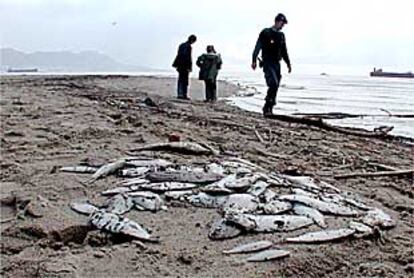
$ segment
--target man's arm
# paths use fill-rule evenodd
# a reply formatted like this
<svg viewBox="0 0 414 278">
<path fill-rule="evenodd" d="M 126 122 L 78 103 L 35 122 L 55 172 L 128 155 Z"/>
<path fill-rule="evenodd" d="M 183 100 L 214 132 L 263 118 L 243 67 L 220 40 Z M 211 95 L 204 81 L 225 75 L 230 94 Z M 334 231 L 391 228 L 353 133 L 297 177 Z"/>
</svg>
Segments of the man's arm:
<svg viewBox="0 0 414 278">
<path fill-rule="evenodd" d="M 286 42 L 285 37 L 283 34 L 282 52 L 281 55 L 282 53 L 282 58 L 285 62 L 287 65 L 289 74 L 291 71 L 291 65 L 289 57 L 287 50 Z"/>
<path fill-rule="evenodd" d="M 251 66 L 253 70 L 255 70 L 257 65 L 257 58 L 262 48 L 262 44 L 261 40 L 263 31 L 262 31 L 259 36 L 256 43 L 253 53 L 252 58 L 252 62 Z"/>
</svg>

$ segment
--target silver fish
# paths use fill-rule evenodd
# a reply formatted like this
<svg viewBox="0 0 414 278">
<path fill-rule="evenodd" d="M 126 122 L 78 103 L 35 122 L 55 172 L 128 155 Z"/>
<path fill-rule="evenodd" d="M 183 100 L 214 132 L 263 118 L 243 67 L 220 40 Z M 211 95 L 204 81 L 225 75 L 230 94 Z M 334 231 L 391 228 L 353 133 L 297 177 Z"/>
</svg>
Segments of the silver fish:
<svg viewBox="0 0 414 278">
<path fill-rule="evenodd" d="M 184 197 L 194 194 L 195 193 L 191 190 L 185 190 L 181 191 L 173 191 L 165 192 L 164 195 L 167 198 L 165 199 L 178 200 L 184 200 Z"/>
<path fill-rule="evenodd" d="M 236 157 L 229 157 L 228 159 L 231 161 L 235 161 L 245 165 L 246 166 L 255 169 L 255 170 L 266 171 L 265 169 L 258 165 L 252 162 L 242 158 Z"/>
<path fill-rule="evenodd" d="M 99 169 L 95 167 L 85 166 L 80 165 L 78 166 L 71 166 L 61 167 L 59 170 L 59 171 L 64 172 L 83 173 L 94 173 Z"/>
<path fill-rule="evenodd" d="M 188 154 L 197 154 L 204 155 L 213 154 L 212 151 L 204 147 L 203 147 L 199 144 L 191 142 L 170 142 L 166 143 L 159 143 L 151 144 L 138 148 L 136 148 L 129 151 L 135 152 L 148 150 L 159 151 L 168 151 L 181 153 Z"/>
<path fill-rule="evenodd" d="M 161 209 L 165 209 L 164 204 L 164 202 L 159 195 L 151 192 L 144 191 L 141 191 L 137 192 L 133 192 L 128 194 L 136 208 L 140 210 L 144 210 L 157 211 Z"/>
<path fill-rule="evenodd" d="M 218 208 L 223 206 L 227 200 L 229 196 L 215 196 L 207 194 L 203 192 L 199 192 L 198 194 L 189 196 L 187 198 L 188 202 L 197 207 L 212 208 Z"/>
<path fill-rule="evenodd" d="M 355 221 L 350 221 L 349 224 L 349 228 L 352 229 L 356 230 L 356 232 L 360 235 L 356 235 L 357 237 L 361 237 L 373 234 L 374 232 L 374 230 L 369 226 L 359 222 Z"/>
<path fill-rule="evenodd" d="M 83 203 L 78 202 L 74 202 L 70 204 L 71 209 L 72 209 L 77 212 L 82 214 L 89 215 L 94 212 L 98 210 L 99 209 L 95 206 L 91 204 L 82 202 Z"/>
<path fill-rule="evenodd" d="M 306 189 L 310 189 L 311 191 L 330 190 L 334 192 L 340 192 L 340 190 L 330 184 L 323 181 L 319 181 L 311 177 L 307 176 L 289 176 L 285 175 L 284 177 L 288 180 L 294 184 L 299 186 L 306 190 Z"/>
<path fill-rule="evenodd" d="M 106 176 L 113 173 L 118 170 L 124 167 L 126 163 L 127 162 L 123 159 L 121 159 L 114 162 L 106 164 L 100 167 L 92 176 L 92 177 L 89 182 L 93 182 L 98 179 Z"/>
<path fill-rule="evenodd" d="M 355 233 L 355 229 L 344 228 L 343 229 L 327 230 L 306 233 L 302 235 L 296 237 L 288 238 L 287 237 L 286 242 L 299 243 L 313 243 L 326 242 L 331 241 L 350 236 Z"/>
<path fill-rule="evenodd" d="M 262 211 L 266 214 L 270 214 L 273 215 L 288 211 L 292 209 L 292 204 L 289 202 L 275 200 L 271 200 L 271 201 L 261 206 Z"/>
<path fill-rule="evenodd" d="M 317 195 L 311 192 L 298 188 L 293 188 L 292 191 L 295 195 L 303 195 L 315 198 L 317 198 Z"/>
<path fill-rule="evenodd" d="M 125 186 L 138 185 L 149 183 L 150 182 L 146 179 L 144 179 L 140 177 L 137 178 L 127 179 L 121 182 L 120 184 L 121 184 Z"/>
<path fill-rule="evenodd" d="M 272 260 L 281 258 L 286 257 L 290 255 L 290 252 L 285 250 L 272 249 L 270 250 L 266 250 L 258 253 L 248 258 L 247 259 L 248 262 L 259 262 Z"/>
<path fill-rule="evenodd" d="M 114 233 L 119 233 L 127 235 L 134 237 L 138 239 L 147 240 L 151 240 L 151 235 L 142 227 L 137 223 L 133 221 L 126 218 L 123 218 L 115 214 L 107 212 L 103 210 L 97 210 L 90 215 L 89 219 L 89 223 L 98 228 L 102 230 Z"/>
<path fill-rule="evenodd" d="M 263 215 L 241 214 L 227 214 L 226 219 L 245 228 L 247 230 L 259 232 L 280 232 L 291 231 L 305 227 L 310 225 L 314 222 L 308 218 L 303 216 L 285 215 Z"/>
<path fill-rule="evenodd" d="M 391 228 L 395 226 L 396 222 L 387 214 L 382 210 L 377 208 L 370 210 L 363 216 L 361 220 L 363 223 L 372 227 L 377 226 L 384 228 Z"/>
<path fill-rule="evenodd" d="M 252 195 L 258 197 L 265 192 L 269 185 L 267 182 L 259 180 L 250 187 L 246 192 L 247 193 Z"/>
<path fill-rule="evenodd" d="M 151 171 L 151 168 L 147 167 L 137 167 L 135 168 L 130 168 L 121 170 L 120 175 L 123 177 L 141 177 L 143 176 L 150 171 Z"/>
<path fill-rule="evenodd" d="M 272 190 L 268 188 L 265 192 L 259 195 L 259 199 L 264 203 L 268 203 L 277 198 L 277 194 Z"/>
<path fill-rule="evenodd" d="M 225 185 L 228 183 L 234 182 L 236 179 L 236 174 L 230 174 L 221 179 L 220 180 L 208 185 L 201 188 L 201 191 L 209 193 L 218 194 L 229 194 L 233 192 L 232 190 L 227 188 Z"/>
<path fill-rule="evenodd" d="M 315 209 L 299 203 L 295 203 L 293 207 L 293 210 L 295 214 L 305 216 L 311 219 L 319 226 L 323 228 L 326 228 L 327 226 L 325 222 L 325 218 L 324 217 L 319 211 Z"/>
<path fill-rule="evenodd" d="M 193 189 L 199 187 L 199 185 L 192 183 L 169 182 L 163 182 L 161 183 L 156 183 L 142 184 L 141 187 L 143 189 L 153 191 L 158 191 L 163 192 L 167 191 L 186 190 Z"/>
<path fill-rule="evenodd" d="M 361 202 L 354 199 L 348 198 L 349 197 L 344 197 L 343 201 L 346 203 L 351 205 L 362 210 L 369 210 L 373 209 L 373 208 L 366 205 Z"/>
<path fill-rule="evenodd" d="M 217 174 L 209 173 L 196 172 L 180 171 L 158 171 L 147 174 L 146 178 L 152 182 L 164 182 L 168 181 L 173 182 L 193 183 L 200 184 L 206 184 L 214 182 L 219 180 L 223 178 L 223 176 Z"/>
<path fill-rule="evenodd" d="M 133 185 L 129 186 L 117 187 L 115 188 L 106 190 L 102 192 L 101 191 L 101 195 L 107 196 L 108 195 L 114 195 L 119 194 L 132 192 L 137 191 L 143 189 L 139 186 Z"/>
<path fill-rule="evenodd" d="M 119 194 L 114 196 L 108 200 L 105 206 L 106 207 L 106 211 L 112 213 L 116 214 L 121 215 L 129 211 L 134 207 L 134 203 L 133 203 L 131 198 L 127 197 L 129 196 L 125 194 Z"/>
<path fill-rule="evenodd" d="M 172 165 L 173 163 L 163 159 L 133 159 L 135 160 L 131 160 L 127 161 L 127 165 L 141 168 L 142 167 L 151 169 L 152 168 L 157 167 L 155 168 L 162 167 L 167 167 Z"/>
<path fill-rule="evenodd" d="M 230 223 L 228 223 L 225 219 L 221 219 L 219 220 L 214 222 L 211 227 L 208 235 L 210 239 L 217 240 L 228 239 L 233 238 L 239 236 L 242 232 L 241 230 Z"/>
<path fill-rule="evenodd" d="M 359 212 L 348 207 L 333 203 L 329 203 L 310 197 L 302 195 L 284 195 L 279 197 L 280 200 L 284 200 L 292 202 L 298 202 L 308 206 L 316 209 L 322 212 L 328 213 L 336 215 L 347 216 L 358 216 Z"/>
<path fill-rule="evenodd" d="M 246 190 L 254 184 L 260 177 L 259 175 L 253 174 L 254 175 L 249 175 L 242 178 L 237 179 L 231 182 L 225 183 L 225 187 L 231 190 L 238 191 L 242 191 Z"/>
<path fill-rule="evenodd" d="M 243 212 L 254 212 L 258 207 L 258 200 L 253 196 L 249 194 L 233 194 L 228 197 L 228 198 L 226 202 L 223 206 L 223 211 L 229 210 Z"/>
<path fill-rule="evenodd" d="M 229 250 L 224 250 L 223 253 L 226 254 L 248 253 L 252 252 L 261 251 L 269 248 L 274 244 L 270 241 L 266 240 L 261 240 L 263 241 L 258 241 L 246 244 L 240 245 Z"/>
<path fill-rule="evenodd" d="M 207 165 L 206 165 L 205 169 L 207 170 L 205 171 L 211 173 L 216 174 L 223 175 L 223 177 L 225 173 L 225 169 L 220 165 L 216 163 L 212 163 Z"/>
</svg>

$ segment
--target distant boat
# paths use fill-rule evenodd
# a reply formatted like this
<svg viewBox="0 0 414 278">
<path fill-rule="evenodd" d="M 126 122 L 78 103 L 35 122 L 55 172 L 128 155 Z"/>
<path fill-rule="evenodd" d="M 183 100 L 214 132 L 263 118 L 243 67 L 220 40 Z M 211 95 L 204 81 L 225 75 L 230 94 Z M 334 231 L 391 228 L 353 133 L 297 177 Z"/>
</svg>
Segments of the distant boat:
<svg viewBox="0 0 414 278">
<path fill-rule="evenodd" d="M 384 77 L 403 78 L 414 78 L 414 74 L 411 72 L 402 73 L 390 72 L 385 72 L 381 69 L 378 69 L 378 71 L 375 67 L 374 69 L 370 74 L 371 77 Z"/>
<path fill-rule="evenodd" d="M 10 68 L 6 71 L 12 73 L 19 73 L 34 72 L 38 72 L 38 69 L 36 68 L 26 68 L 16 69 Z"/>
</svg>

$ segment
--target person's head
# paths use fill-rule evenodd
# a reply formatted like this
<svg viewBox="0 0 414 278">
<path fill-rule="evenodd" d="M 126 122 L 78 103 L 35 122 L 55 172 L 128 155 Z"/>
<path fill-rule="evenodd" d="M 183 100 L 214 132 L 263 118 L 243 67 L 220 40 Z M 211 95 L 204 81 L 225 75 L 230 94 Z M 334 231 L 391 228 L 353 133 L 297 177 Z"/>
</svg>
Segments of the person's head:
<svg viewBox="0 0 414 278">
<path fill-rule="evenodd" d="M 188 41 L 190 44 L 194 44 L 192 43 L 196 42 L 197 38 L 194 34 L 193 34 L 188 37 Z"/>
<path fill-rule="evenodd" d="M 285 15 L 281 13 L 279 13 L 275 18 L 275 27 L 280 30 L 281 29 L 282 29 L 284 25 L 288 23 L 288 22 Z"/>
<path fill-rule="evenodd" d="M 208 45 L 206 49 L 207 53 L 216 53 L 216 52 L 213 45 Z"/>
</svg>

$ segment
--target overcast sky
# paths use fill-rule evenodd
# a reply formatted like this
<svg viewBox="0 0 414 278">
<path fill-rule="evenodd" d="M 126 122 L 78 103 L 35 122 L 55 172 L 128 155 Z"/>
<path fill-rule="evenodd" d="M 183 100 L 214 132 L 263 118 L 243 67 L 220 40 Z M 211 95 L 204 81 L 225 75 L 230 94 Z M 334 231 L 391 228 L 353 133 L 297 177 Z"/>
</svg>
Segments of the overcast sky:
<svg viewBox="0 0 414 278">
<path fill-rule="evenodd" d="M 198 40 L 194 47 L 193 57 L 201 54 L 207 44 L 214 44 L 227 65 L 238 65 L 249 66 L 253 48 L 259 32 L 264 28 L 272 25 L 275 16 L 279 11 L 285 14 L 289 22 L 284 29 L 287 40 L 289 53 L 293 64 L 318 63 L 327 63 L 353 65 L 392 66 L 408 70 L 414 70 L 414 0 L 286 0 L 282 1 L 270 0 L 247 1 L 233 0 L 84 0 L 0 0 L 0 39 L 1 47 L 11 47 L 25 52 L 67 50 L 73 51 L 96 50 L 107 54 L 123 63 L 161 68 L 170 68 L 179 43 L 185 41 L 190 33 L 198 35 Z"/>
</svg>

